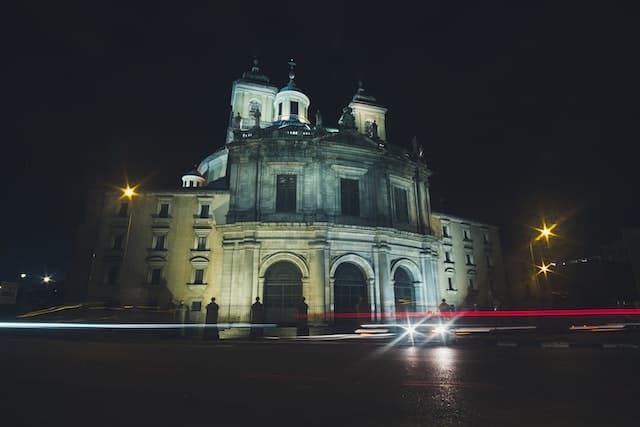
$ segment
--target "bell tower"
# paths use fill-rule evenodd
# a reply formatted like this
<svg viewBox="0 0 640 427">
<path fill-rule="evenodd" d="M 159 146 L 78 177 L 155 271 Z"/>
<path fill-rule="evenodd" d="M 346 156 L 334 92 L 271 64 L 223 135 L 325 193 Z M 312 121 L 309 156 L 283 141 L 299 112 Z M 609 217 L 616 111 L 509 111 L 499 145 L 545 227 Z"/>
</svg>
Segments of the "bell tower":
<svg viewBox="0 0 640 427">
<path fill-rule="evenodd" d="M 355 118 L 355 124 L 358 132 L 373 138 L 377 138 L 386 142 L 385 116 L 387 109 L 376 101 L 376 98 L 366 93 L 362 81 L 359 81 L 357 91 L 349 105 Z"/>
<path fill-rule="evenodd" d="M 270 84 L 270 79 L 265 75 L 261 73 L 258 59 L 254 58 L 251 70 L 243 73 L 241 78 L 233 82 L 231 97 L 231 107 L 226 142 L 229 143 L 233 141 L 233 132 L 234 126 L 239 126 L 240 129 L 246 130 L 258 126 L 262 128 L 270 126 L 275 119 L 274 108 L 274 102 L 278 89 Z"/>
</svg>

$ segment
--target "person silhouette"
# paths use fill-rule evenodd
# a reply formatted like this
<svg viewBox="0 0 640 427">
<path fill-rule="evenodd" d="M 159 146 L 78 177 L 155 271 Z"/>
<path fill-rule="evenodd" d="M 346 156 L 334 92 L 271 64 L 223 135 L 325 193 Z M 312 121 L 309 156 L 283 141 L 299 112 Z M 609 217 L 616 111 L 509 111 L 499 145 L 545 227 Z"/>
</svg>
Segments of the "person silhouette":
<svg viewBox="0 0 640 427">
<path fill-rule="evenodd" d="M 206 318 L 205 322 L 207 325 L 205 329 L 204 337 L 214 340 L 219 340 L 219 331 L 217 325 L 218 321 L 218 317 L 219 305 L 215 301 L 217 300 L 213 296 L 210 303 L 206 307 Z M 207 326 L 209 325 L 215 325 L 213 326 Z"/>
<path fill-rule="evenodd" d="M 360 321 L 366 320 L 366 321 L 370 320 L 370 315 L 369 304 L 368 302 L 364 297 L 360 296 L 357 304 L 356 305 L 357 320 Z"/>
<path fill-rule="evenodd" d="M 264 306 L 260 301 L 260 297 L 256 297 L 255 302 L 251 307 L 251 322 L 250 337 L 255 338 L 262 337 L 264 333 L 262 326 L 260 324 L 264 322 Z M 260 326 L 252 326 L 254 325 L 258 325 Z"/>
<path fill-rule="evenodd" d="M 441 303 L 439 304 L 438 308 L 440 312 L 448 312 L 450 311 L 450 307 L 449 304 L 446 303 L 446 299 L 443 298 Z"/>
<path fill-rule="evenodd" d="M 302 297 L 300 303 L 298 303 L 296 307 L 297 311 L 296 322 L 296 332 L 297 336 L 309 336 L 308 315 L 308 304 L 306 304 L 304 296 Z"/>
<path fill-rule="evenodd" d="M 185 324 L 187 320 L 187 308 L 184 303 L 185 302 L 181 300 L 176 310 L 176 323 L 182 325 L 179 330 L 179 334 L 182 338 L 183 337 L 185 336 L 186 332 Z"/>
</svg>

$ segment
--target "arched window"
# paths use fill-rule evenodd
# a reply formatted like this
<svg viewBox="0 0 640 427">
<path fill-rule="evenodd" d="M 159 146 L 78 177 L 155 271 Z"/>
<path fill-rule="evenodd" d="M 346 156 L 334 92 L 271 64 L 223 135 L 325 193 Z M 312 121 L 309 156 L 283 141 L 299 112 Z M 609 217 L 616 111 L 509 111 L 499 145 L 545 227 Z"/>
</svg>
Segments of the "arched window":
<svg viewBox="0 0 640 427">
<path fill-rule="evenodd" d="M 396 313 L 412 312 L 416 312 L 415 290 L 414 281 L 410 273 L 404 268 L 400 267 L 395 271 L 394 278 L 394 288 L 396 307 Z"/>
<path fill-rule="evenodd" d="M 354 319 L 352 316 L 341 316 L 341 314 L 352 314 L 357 312 L 357 306 L 361 298 L 367 302 L 367 289 L 365 277 L 359 267 L 351 263 L 345 262 L 338 266 L 335 273 L 334 290 L 334 317 L 336 323 L 344 323 Z"/>
<path fill-rule="evenodd" d="M 265 311 L 265 318 L 267 323 L 290 324 L 295 323 L 296 305 L 300 303 L 302 296 L 302 274 L 294 264 L 284 261 L 276 263 L 270 267 L 265 274 L 264 293 L 263 300 Z"/>
</svg>

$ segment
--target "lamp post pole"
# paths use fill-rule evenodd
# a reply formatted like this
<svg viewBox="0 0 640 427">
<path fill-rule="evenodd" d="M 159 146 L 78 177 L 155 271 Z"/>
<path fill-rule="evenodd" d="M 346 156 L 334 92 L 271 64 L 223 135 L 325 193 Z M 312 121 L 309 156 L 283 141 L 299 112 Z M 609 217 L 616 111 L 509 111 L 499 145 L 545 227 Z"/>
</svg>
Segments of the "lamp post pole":
<svg viewBox="0 0 640 427">
<path fill-rule="evenodd" d="M 541 292 L 539 288 L 539 282 L 537 278 L 537 266 L 535 260 L 533 249 L 533 239 L 529 243 L 529 250 L 531 261 L 531 267 L 532 271 L 531 280 L 531 285 L 536 296 L 538 307 L 541 303 Z"/>
<path fill-rule="evenodd" d="M 548 226 L 543 220 L 542 228 L 535 228 L 535 230 L 539 232 L 538 236 L 529 242 L 529 249 L 533 271 L 532 283 L 537 295 L 539 309 L 542 306 L 543 294 L 540 284 L 540 282 L 537 277 L 540 272 L 544 273 L 546 278 L 547 273 L 552 272 L 549 268 L 550 264 L 545 264 L 543 259 L 541 262 L 541 266 L 536 265 L 533 248 L 533 243 L 544 238 L 549 245 L 549 238 L 557 235 L 552 232 L 557 225 L 558 224 L 552 224 Z"/>
</svg>

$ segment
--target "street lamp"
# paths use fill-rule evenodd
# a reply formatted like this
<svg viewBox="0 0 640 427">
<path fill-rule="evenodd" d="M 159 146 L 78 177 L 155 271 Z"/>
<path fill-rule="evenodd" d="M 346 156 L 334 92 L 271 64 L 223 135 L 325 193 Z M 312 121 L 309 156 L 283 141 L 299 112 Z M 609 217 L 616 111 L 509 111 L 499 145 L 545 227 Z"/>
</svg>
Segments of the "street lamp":
<svg viewBox="0 0 640 427">
<path fill-rule="evenodd" d="M 129 212 L 125 245 L 123 253 L 123 262 L 126 262 L 126 257 L 130 238 L 130 234 L 132 222 L 133 214 L 133 207 L 131 204 L 128 208 Z M 138 186 L 131 187 L 127 181 L 126 187 L 120 189 L 122 193 L 121 199 L 126 198 L 131 202 L 134 197 L 139 195 L 135 190 Z"/>
<path fill-rule="evenodd" d="M 127 198 L 131 201 L 133 197 L 138 195 L 139 194 L 134 191 L 136 190 L 137 186 L 132 187 L 127 183 L 126 187 L 122 188 L 121 187 L 122 194 L 121 198 Z"/>
<path fill-rule="evenodd" d="M 542 293 L 538 279 L 538 274 L 543 273 L 546 279 L 548 273 L 553 272 L 550 268 L 554 263 L 545 264 L 544 260 L 541 260 L 542 265 L 537 265 L 535 259 L 533 248 L 533 243 L 540 240 L 545 239 L 548 246 L 550 237 L 558 237 L 553 231 L 556 228 L 557 224 L 547 225 L 544 219 L 541 228 L 533 227 L 539 234 L 529 242 L 529 251 L 531 259 L 531 263 L 533 270 L 532 279 L 533 285 L 538 295 L 539 305 L 542 297 Z"/>
</svg>

